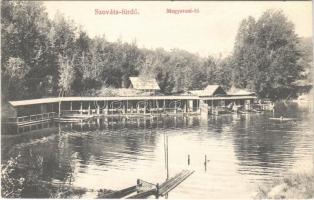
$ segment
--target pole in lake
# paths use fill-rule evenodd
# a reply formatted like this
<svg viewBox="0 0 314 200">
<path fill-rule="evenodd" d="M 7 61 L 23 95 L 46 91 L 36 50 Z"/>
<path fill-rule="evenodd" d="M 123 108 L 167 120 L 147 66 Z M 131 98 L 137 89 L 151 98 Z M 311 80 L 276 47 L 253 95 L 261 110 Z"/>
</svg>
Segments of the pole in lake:
<svg viewBox="0 0 314 200">
<path fill-rule="evenodd" d="M 205 158 L 204 162 L 205 172 L 207 169 L 207 155 L 205 153 Z"/>
<path fill-rule="evenodd" d="M 169 156 L 168 145 L 168 136 L 166 136 L 166 143 L 167 147 L 166 145 L 167 155 L 167 181 L 169 178 L 169 158 L 168 160 Z"/>
<path fill-rule="evenodd" d="M 167 181 L 169 177 L 169 171 L 168 156 L 168 137 L 164 132 L 164 143 L 165 159 L 165 165 L 167 176 Z"/>
<path fill-rule="evenodd" d="M 205 153 L 205 158 L 204 162 L 205 172 L 207 169 L 207 162 L 209 162 L 209 160 L 207 160 L 207 155 Z"/>
</svg>

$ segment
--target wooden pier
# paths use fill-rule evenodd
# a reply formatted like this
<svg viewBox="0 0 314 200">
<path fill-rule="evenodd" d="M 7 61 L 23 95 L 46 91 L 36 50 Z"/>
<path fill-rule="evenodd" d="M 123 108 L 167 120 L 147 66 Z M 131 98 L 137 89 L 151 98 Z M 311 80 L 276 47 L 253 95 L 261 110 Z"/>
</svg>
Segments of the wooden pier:
<svg viewBox="0 0 314 200">
<path fill-rule="evenodd" d="M 257 97 L 252 94 L 240 95 L 228 94 L 219 87 L 215 86 L 213 90 L 204 90 L 199 94 L 171 95 L 167 96 L 163 95 L 141 96 L 88 97 L 57 97 L 36 99 L 13 101 L 9 101 L 14 111 L 11 118 L 4 124 L 18 126 L 16 127 L 47 122 L 51 120 L 55 122 L 69 122 L 80 123 L 87 122 L 96 117 L 122 116 L 128 119 L 134 117 L 149 117 L 169 115 L 180 115 L 185 116 L 196 115 L 207 116 L 209 114 L 222 114 L 221 109 L 231 104 L 250 107 Z"/>
<path fill-rule="evenodd" d="M 168 193 L 176 187 L 192 174 L 194 173 L 194 171 L 188 170 L 183 170 L 183 171 L 179 173 L 173 177 L 169 179 L 165 182 L 160 185 L 157 192 L 158 192 L 158 196 L 163 196 Z"/>
<path fill-rule="evenodd" d="M 15 109 L 17 117 L 28 115 L 54 112 L 58 114 L 59 117 L 69 114 L 91 115 L 96 116 L 121 115 L 133 115 L 160 114 L 164 113 L 173 114 L 201 114 L 202 110 L 202 107 L 215 107 L 224 106 L 234 101 L 238 105 L 252 103 L 256 96 L 228 96 L 202 97 L 189 95 L 181 96 L 147 96 L 115 97 L 65 97 L 47 98 L 16 101 L 9 101 L 10 105 Z M 207 113 L 207 109 L 204 109 L 205 113 Z"/>
<path fill-rule="evenodd" d="M 159 185 L 158 183 L 155 185 L 138 179 L 136 185 L 120 190 L 107 193 L 97 196 L 100 198 L 107 198 L 114 199 L 118 198 L 137 199 L 143 199 L 147 198 L 151 196 L 155 196 L 157 198 L 160 196 L 164 196 L 167 194 L 181 183 L 192 174 L 194 173 L 194 171 L 188 170 L 184 170 L 182 171 L 171 178 Z"/>
</svg>

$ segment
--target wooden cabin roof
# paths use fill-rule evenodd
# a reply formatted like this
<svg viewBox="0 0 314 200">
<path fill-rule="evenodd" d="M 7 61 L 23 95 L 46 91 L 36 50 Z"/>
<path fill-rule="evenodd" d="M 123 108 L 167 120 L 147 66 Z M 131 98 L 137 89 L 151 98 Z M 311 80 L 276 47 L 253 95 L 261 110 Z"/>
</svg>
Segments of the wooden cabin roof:
<svg viewBox="0 0 314 200">
<path fill-rule="evenodd" d="M 152 78 L 138 77 L 130 77 L 130 81 L 131 81 L 132 88 L 140 90 L 160 90 L 160 88 L 156 80 L 157 79 Z"/>
<path fill-rule="evenodd" d="M 226 95 L 226 92 L 218 85 L 208 85 L 205 89 L 201 90 L 194 90 L 190 91 L 191 94 L 199 96 L 213 96 L 222 95 Z"/>
<path fill-rule="evenodd" d="M 210 94 L 212 95 L 210 96 L 219 95 L 217 94 L 222 95 L 226 95 L 226 93 L 221 86 L 217 85 L 208 85 L 204 90 Z"/>
<path fill-rule="evenodd" d="M 235 88 L 234 87 L 232 88 L 228 91 L 228 95 L 237 96 L 244 96 L 251 95 L 255 95 L 255 93 L 244 89 L 241 89 Z"/>
</svg>

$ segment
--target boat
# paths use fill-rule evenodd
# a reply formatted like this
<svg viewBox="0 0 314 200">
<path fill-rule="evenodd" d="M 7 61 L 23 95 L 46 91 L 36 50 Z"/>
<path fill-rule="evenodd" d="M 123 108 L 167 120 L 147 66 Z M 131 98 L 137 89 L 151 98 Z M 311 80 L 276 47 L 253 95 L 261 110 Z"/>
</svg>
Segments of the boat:
<svg viewBox="0 0 314 200">
<path fill-rule="evenodd" d="M 298 119 L 294 118 L 288 118 L 281 117 L 277 118 L 269 118 L 270 120 L 279 121 L 294 121 Z"/>
</svg>

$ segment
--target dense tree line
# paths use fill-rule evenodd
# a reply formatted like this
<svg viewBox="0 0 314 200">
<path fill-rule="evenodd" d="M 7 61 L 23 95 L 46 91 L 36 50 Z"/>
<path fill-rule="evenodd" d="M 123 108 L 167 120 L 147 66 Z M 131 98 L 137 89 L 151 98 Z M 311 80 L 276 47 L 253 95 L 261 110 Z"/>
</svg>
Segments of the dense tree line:
<svg viewBox="0 0 314 200">
<path fill-rule="evenodd" d="M 92 38 L 83 30 L 71 20 L 59 13 L 51 20 L 48 17 L 42 2 L 26 2 L 4 1 L 1 8 L 2 14 L 1 41 L 2 99 L 11 100 L 63 95 L 92 95 L 103 86 L 116 88 L 129 86 L 129 76 L 136 76 L 155 77 L 160 85 L 162 94 L 170 94 L 184 92 L 193 89 L 202 89 L 208 84 L 221 84 L 226 90 L 232 86 L 249 89 L 256 92 L 259 96 L 277 99 L 286 97 L 293 94 L 293 81 L 302 78 L 302 70 L 309 62 L 308 58 L 304 58 L 296 35 L 293 26 L 280 11 L 267 11 L 257 20 L 251 17 L 244 19 L 240 25 L 232 55 L 225 58 L 217 58 L 210 56 L 206 58 L 178 49 L 167 51 L 161 48 L 153 50 L 138 48 L 135 41 L 131 44 L 120 41 L 108 42 L 104 36 Z"/>
<path fill-rule="evenodd" d="M 242 88 L 248 88 L 254 91 L 261 96 L 273 99 L 289 98 L 295 95 L 295 91 L 294 82 L 305 77 L 301 75 L 304 70 L 306 62 L 302 64 L 301 61 L 305 54 L 300 48 L 299 39 L 295 33 L 293 24 L 287 20 L 282 11 L 272 10 L 268 10 L 257 20 L 251 17 L 247 18 L 241 22 L 237 36 L 233 54 L 234 68 L 233 67 L 234 82 L 235 86 Z"/>
</svg>

